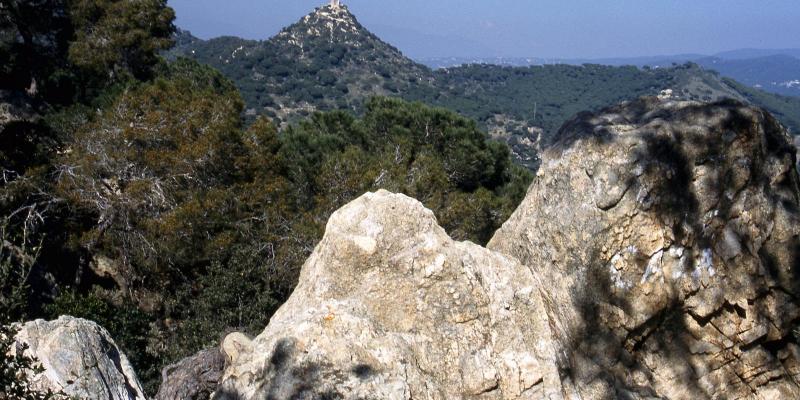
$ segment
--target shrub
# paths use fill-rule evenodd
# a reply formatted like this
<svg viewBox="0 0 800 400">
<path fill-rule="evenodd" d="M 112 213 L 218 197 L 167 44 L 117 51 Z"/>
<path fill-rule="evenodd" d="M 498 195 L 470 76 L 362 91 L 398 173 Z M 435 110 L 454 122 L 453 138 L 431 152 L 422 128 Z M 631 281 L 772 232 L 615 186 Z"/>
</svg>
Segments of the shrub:
<svg viewBox="0 0 800 400">
<path fill-rule="evenodd" d="M 17 347 L 15 336 L 18 330 L 11 326 L 3 324 L 0 328 L 0 398 L 12 400 L 46 400 L 56 398 L 66 398 L 62 396 L 58 396 L 50 391 L 41 391 L 33 388 L 28 377 L 32 374 L 44 373 L 44 369 L 39 365 L 37 360 L 23 355 L 27 345 Z M 14 349 L 14 354 L 10 353 Z"/>
</svg>

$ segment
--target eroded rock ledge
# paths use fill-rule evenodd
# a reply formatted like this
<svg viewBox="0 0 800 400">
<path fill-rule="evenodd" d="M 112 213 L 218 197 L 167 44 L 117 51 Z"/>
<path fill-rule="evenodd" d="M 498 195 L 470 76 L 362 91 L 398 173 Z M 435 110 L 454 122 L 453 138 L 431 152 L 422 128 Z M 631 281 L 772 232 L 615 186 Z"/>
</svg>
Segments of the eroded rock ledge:
<svg viewBox="0 0 800 400">
<path fill-rule="evenodd" d="M 582 114 L 564 127 L 555 146 L 544 154 L 542 168 L 522 205 L 486 248 L 450 240 L 430 212 L 412 198 L 383 191 L 363 195 L 331 216 L 324 238 L 302 269 L 299 286 L 262 334 L 252 340 L 238 333 L 228 337 L 223 346 L 228 362 L 216 399 L 363 399 L 529 399 L 704 398 L 749 399 L 798 398 L 799 349 L 790 329 L 798 322 L 798 179 L 793 148 L 785 131 L 764 111 L 731 102 L 708 105 L 647 99 L 592 114 Z"/>
</svg>

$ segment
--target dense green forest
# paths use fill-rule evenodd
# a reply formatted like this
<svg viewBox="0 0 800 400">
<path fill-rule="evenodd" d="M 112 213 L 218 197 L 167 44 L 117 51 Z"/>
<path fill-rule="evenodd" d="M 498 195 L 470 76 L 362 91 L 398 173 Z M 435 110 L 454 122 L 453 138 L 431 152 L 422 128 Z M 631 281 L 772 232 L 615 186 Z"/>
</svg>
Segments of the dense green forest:
<svg viewBox="0 0 800 400">
<path fill-rule="evenodd" d="M 167 62 L 157 55 L 172 45 L 174 15 L 164 0 L 43 0 L 13 3 L 2 11 L 2 79 L 0 93 L 4 123 L 0 124 L 0 236 L 0 355 L 11 345 L 9 322 L 67 314 L 93 320 L 106 327 L 129 357 L 151 395 L 160 381 L 160 368 L 204 348 L 216 346 L 226 330 L 258 333 L 293 289 L 301 265 L 321 237 L 328 215 L 364 192 L 383 188 L 412 195 L 429 207 L 454 238 L 485 243 L 523 197 L 532 175 L 512 161 L 506 145 L 490 140 L 474 121 L 438 107 L 379 97 L 365 101 L 358 117 L 347 111 L 316 113 L 280 128 L 264 117 L 244 121 L 245 103 L 233 83 L 216 70 L 181 57 Z M 19 369 L 32 365 L 33 360 L 4 358 L 0 385 L 14 383 Z M 20 394 L 29 395 L 18 381 Z"/>
</svg>

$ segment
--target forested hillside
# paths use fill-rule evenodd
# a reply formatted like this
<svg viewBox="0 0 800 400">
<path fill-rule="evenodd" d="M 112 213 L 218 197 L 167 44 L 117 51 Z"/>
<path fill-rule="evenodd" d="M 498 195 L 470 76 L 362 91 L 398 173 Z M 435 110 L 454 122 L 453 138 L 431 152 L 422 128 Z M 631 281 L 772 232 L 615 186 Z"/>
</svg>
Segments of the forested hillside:
<svg viewBox="0 0 800 400">
<path fill-rule="evenodd" d="M 764 106 L 775 112 L 786 125 L 797 131 L 800 118 L 800 103 L 740 85 L 694 64 L 677 65 L 669 68 L 618 67 L 595 65 L 554 65 L 523 67 L 506 67 L 490 65 L 473 65 L 433 70 L 412 61 L 365 29 L 345 7 L 335 8 L 321 7 L 267 41 L 253 41 L 230 37 L 202 41 L 183 31 L 177 35 L 178 45 L 168 53 L 170 57 L 185 56 L 219 69 L 239 87 L 245 101 L 249 120 L 263 114 L 285 125 L 318 110 L 347 109 L 360 114 L 368 98 L 375 95 L 388 95 L 451 109 L 471 118 L 494 138 L 507 143 L 519 163 L 532 169 L 537 168 L 539 148 L 546 145 L 564 122 L 578 111 L 591 110 L 642 96 L 655 96 L 670 88 L 673 98 L 707 101 L 732 98 Z"/>
<path fill-rule="evenodd" d="M 285 123 L 293 122 L 316 111 L 343 109 L 363 110 L 363 104 L 369 97 L 377 95 L 397 95 L 417 86 L 427 87 L 431 78 L 429 69 L 406 58 L 397 49 L 382 41 L 362 26 L 346 7 L 335 8 L 326 5 L 284 29 L 274 37 L 265 41 L 253 41 L 232 37 L 225 37 L 204 41 L 192 37 L 190 33 L 181 30 L 177 35 L 177 47 L 166 53 L 168 57 L 184 56 L 215 67 L 237 84 L 248 106 L 248 116 L 265 115 Z"/>
<path fill-rule="evenodd" d="M 2 78 L 0 86 L 0 327 L 15 321 L 70 315 L 90 319 L 107 328 L 130 359 L 151 395 L 157 387 L 162 367 L 202 349 L 219 345 L 220 335 L 232 329 L 258 333 L 295 286 L 299 268 L 318 241 L 330 213 L 364 192 L 384 188 L 414 196 L 434 211 L 440 224 L 455 238 L 485 243 L 521 200 L 530 181 L 530 173 L 513 162 L 505 145 L 488 139 L 475 122 L 444 109 L 387 98 L 364 99 L 358 118 L 346 110 L 317 113 L 279 127 L 267 119 L 254 117 L 244 124 L 245 103 L 235 85 L 215 69 L 184 58 L 168 62 L 157 56 L 172 45 L 174 13 L 163 0 L 140 1 L 44 0 L 14 3 L 11 9 L 2 8 Z M 0 384 L 18 383 L 17 366 L 32 361 L 2 358 Z M 0 354 L 7 354 L 10 330 L 0 330 Z M 289 97 L 303 92 L 293 88 L 282 92 Z M 319 81 L 308 81 L 309 88 L 325 87 Z M 308 53 L 299 47 L 294 56 Z"/>
</svg>

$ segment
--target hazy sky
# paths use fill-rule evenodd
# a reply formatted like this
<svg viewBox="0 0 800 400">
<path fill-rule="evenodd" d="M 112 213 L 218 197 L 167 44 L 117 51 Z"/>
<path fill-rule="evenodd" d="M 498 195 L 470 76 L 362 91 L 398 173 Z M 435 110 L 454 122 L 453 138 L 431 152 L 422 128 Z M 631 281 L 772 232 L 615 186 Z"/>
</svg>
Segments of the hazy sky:
<svg viewBox="0 0 800 400">
<path fill-rule="evenodd" d="M 367 28 L 413 57 L 448 56 L 497 56 L 587 58 L 643 56 L 688 53 L 708 54 L 739 48 L 800 48 L 800 0 L 502 0 L 486 1 L 464 0 L 342 0 Z M 168 0 L 177 13 L 177 25 L 202 38 L 231 35 L 254 39 L 266 39 L 325 2 L 301 0 Z"/>
</svg>

